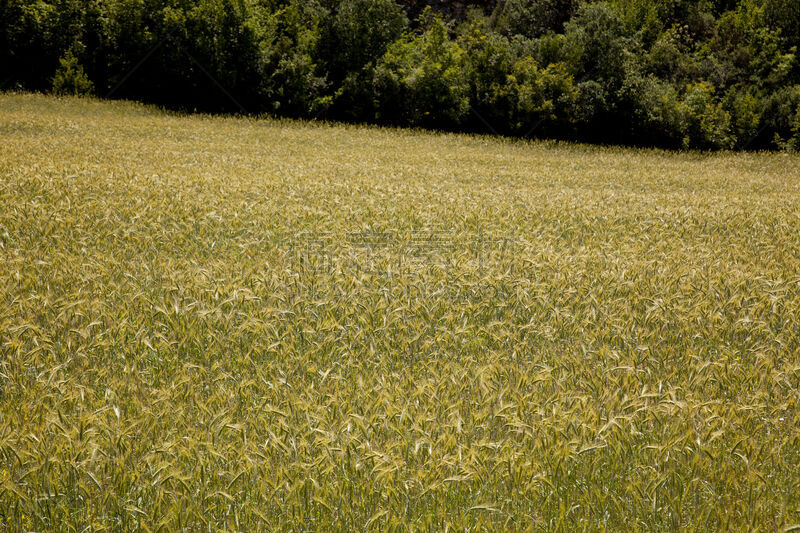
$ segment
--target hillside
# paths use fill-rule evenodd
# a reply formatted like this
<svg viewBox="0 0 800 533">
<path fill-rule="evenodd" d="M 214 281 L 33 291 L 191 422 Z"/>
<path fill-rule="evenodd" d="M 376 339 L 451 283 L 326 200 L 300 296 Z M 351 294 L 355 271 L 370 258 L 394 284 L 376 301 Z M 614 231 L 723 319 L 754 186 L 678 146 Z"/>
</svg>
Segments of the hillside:
<svg viewBox="0 0 800 533">
<path fill-rule="evenodd" d="M 168 114 L 137 104 L 2 93 L 0 110 L 0 531 L 389 531 L 583 530 L 644 531 L 783 530 L 800 522 L 800 157 L 786 154 L 674 153 L 315 123 Z"/>
</svg>

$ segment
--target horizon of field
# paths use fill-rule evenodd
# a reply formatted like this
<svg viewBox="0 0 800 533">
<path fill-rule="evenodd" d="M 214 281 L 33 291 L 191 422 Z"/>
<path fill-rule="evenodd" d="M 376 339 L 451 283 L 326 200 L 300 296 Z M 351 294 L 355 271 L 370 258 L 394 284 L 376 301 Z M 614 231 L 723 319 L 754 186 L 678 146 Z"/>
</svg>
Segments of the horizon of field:
<svg viewBox="0 0 800 533">
<path fill-rule="evenodd" d="M 11 93 L 0 94 L 0 531 L 173 530 L 521 530 L 795 530 L 800 518 L 800 155 L 784 153 L 670 152 L 295 121 L 167 113 L 139 104 Z"/>
</svg>

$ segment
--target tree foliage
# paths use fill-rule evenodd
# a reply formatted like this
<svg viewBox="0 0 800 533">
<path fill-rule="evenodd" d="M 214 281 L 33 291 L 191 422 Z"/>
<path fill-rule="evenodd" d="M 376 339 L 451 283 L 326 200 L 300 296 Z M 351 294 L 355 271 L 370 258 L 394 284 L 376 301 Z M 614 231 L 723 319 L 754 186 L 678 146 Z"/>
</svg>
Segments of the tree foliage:
<svg viewBox="0 0 800 533">
<path fill-rule="evenodd" d="M 429 10 L 409 24 L 406 5 L 389 0 L 1 0 L 0 5 L 0 87 L 136 99 L 179 109 L 261 113 L 533 136 L 688 148 L 795 149 L 800 143 L 800 63 L 797 56 L 800 39 L 800 13 L 795 0 L 505 0 L 491 14 L 474 8 L 465 20 L 453 20 Z"/>
</svg>

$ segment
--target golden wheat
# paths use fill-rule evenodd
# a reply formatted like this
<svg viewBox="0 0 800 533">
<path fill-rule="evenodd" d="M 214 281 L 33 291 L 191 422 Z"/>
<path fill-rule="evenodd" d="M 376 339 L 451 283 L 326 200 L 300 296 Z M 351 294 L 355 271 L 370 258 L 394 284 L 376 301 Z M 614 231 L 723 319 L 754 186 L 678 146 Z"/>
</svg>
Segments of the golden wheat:
<svg viewBox="0 0 800 533">
<path fill-rule="evenodd" d="M 682 154 L 284 121 L 175 115 L 128 103 L 0 94 L 0 531 L 218 531 L 749 530 L 790 530 L 800 517 L 800 157 L 784 154 Z"/>
</svg>

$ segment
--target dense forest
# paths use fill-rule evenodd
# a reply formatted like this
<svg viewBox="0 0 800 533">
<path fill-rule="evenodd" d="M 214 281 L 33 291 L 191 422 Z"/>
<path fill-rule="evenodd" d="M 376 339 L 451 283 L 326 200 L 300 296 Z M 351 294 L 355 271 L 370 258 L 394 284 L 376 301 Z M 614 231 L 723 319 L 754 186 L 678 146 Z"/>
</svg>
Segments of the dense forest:
<svg viewBox="0 0 800 533">
<path fill-rule="evenodd" d="M 0 0 L 0 89 L 47 91 L 139 100 L 177 109 L 276 115 L 587 141 L 677 148 L 800 149 L 800 0 L 503 0 L 498 1 L 395 0 Z"/>
</svg>

